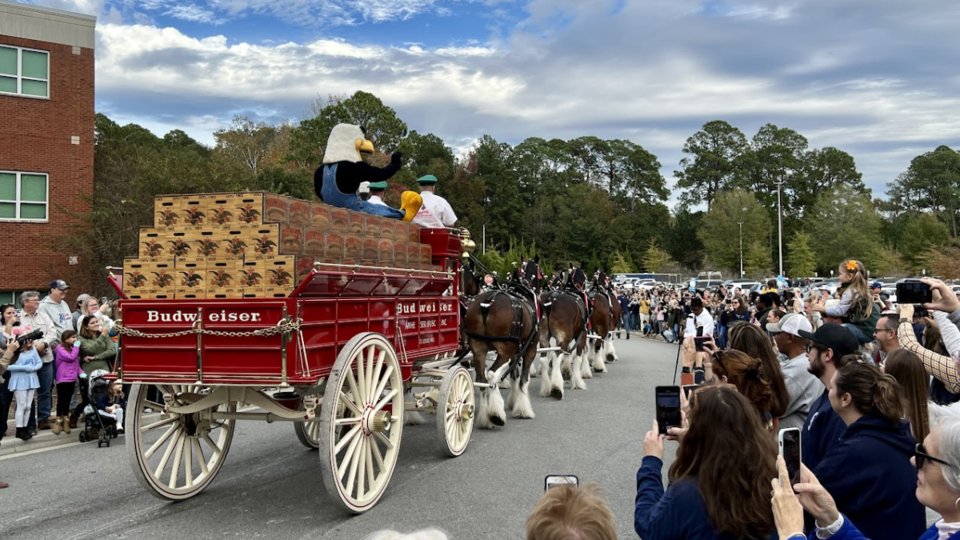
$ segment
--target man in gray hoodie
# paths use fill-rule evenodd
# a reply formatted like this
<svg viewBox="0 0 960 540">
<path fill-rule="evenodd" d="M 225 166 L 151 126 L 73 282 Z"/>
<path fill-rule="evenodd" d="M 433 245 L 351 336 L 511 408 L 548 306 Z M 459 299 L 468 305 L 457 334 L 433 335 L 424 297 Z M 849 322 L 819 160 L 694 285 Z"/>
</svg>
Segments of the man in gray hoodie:
<svg viewBox="0 0 960 540">
<path fill-rule="evenodd" d="M 72 329 L 72 313 L 67 303 L 64 299 L 69 286 L 65 281 L 57 279 L 51 283 L 49 294 L 39 304 L 38 311 L 48 316 L 54 325 L 54 333 L 49 342 L 52 351 L 54 346 L 59 343 L 62 332 L 68 329 Z M 52 391 L 55 386 L 56 370 L 55 362 L 49 362 L 52 375 L 49 385 L 45 385 L 46 381 L 45 377 L 40 378 L 41 386 L 37 393 L 38 399 L 38 429 L 48 429 L 52 427 L 47 419 L 52 409 Z M 44 368 L 47 368 L 47 359 L 43 356 Z"/>
</svg>

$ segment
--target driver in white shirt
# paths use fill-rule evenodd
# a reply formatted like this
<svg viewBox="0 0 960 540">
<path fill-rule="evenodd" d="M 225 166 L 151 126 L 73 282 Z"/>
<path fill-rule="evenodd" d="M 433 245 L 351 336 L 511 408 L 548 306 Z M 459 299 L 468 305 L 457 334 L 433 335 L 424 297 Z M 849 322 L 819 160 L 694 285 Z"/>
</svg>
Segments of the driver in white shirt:
<svg viewBox="0 0 960 540">
<path fill-rule="evenodd" d="M 699 297 L 693 297 L 690 302 L 691 313 L 687 316 L 684 337 L 693 337 L 698 335 L 696 329 L 699 327 L 703 327 L 702 336 L 713 336 L 714 329 L 715 325 L 714 320 L 710 313 L 704 308 L 702 299 Z"/>
<path fill-rule="evenodd" d="M 428 228 L 436 228 L 453 227 L 457 220 L 457 217 L 452 208 L 446 200 L 434 193 L 435 187 L 438 180 L 434 175 L 427 175 L 418 179 L 418 182 L 423 203 L 420 210 L 414 218 L 413 222 Z"/>
</svg>

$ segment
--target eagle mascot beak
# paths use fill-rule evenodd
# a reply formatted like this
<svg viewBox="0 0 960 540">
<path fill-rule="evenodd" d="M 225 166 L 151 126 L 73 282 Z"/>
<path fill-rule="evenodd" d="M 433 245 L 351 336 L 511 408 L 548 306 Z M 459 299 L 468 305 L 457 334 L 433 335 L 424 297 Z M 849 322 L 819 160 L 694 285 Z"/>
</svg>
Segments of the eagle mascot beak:
<svg viewBox="0 0 960 540">
<path fill-rule="evenodd" d="M 363 138 L 358 138 L 355 142 L 355 146 L 359 157 L 362 161 L 364 155 L 372 155 L 374 152 L 374 147 L 372 142 Z"/>
</svg>

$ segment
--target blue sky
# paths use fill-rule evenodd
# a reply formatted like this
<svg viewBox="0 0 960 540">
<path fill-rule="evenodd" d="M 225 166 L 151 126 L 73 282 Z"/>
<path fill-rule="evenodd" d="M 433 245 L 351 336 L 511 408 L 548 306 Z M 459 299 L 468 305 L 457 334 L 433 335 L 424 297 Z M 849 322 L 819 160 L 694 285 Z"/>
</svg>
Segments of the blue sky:
<svg viewBox="0 0 960 540">
<path fill-rule="evenodd" d="M 960 18 L 960 4 L 952 0 L 705 0 L 155 0 L 29 0 L 34 4 L 98 15 L 96 108 L 120 123 L 136 122 L 160 134 L 179 128 L 205 143 L 237 113 L 270 123 L 303 118 L 315 97 L 365 90 L 378 96 L 416 131 L 436 133 L 458 152 L 466 151 L 483 133 L 513 145 L 530 136 L 568 139 L 584 135 L 631 139 L 659 157 L 669 183 L 681 157 L 684 140 L 709 121 L 721 118 L 740 128 L 749 139 L 765 122 L 795 129 L 808 138 L 811 147 L 835 146 L 852 154 L 874 196 L 884 196 L 885 186 L 909 165 L 910 158 L 944 144 L 960 148 L 960 76 L 956 71 L 960 39 L 952 24 Z"/>
</svg>

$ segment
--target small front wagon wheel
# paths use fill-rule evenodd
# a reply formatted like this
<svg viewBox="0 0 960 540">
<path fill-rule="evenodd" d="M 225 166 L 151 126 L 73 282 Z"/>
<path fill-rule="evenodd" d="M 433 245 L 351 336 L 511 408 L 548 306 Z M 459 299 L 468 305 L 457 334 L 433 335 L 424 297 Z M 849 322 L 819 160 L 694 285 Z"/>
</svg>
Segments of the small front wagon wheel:
<svg viewBox="0 0 960 540">
<path fill-rule="evenodd" d="M 231 413 L 236 411 L 236 402 L 221 404 L 190 414 L 179 414 L 168 411 L 168 406 L 186 406 L 199 400 L 212 390 L 208 387 L 193 385 L 158 385 L 154 396 L 148 391 L 149 385 L 136 384 L 131 389 L 126 450 L 129 461 L 139 482 L 154 496 L 167 500 L 184 500 L 198 494 L 210 484 L 222 467 L 231 444 L 234 432 L 234 419 L 213 419 L 213 412 Z"/>
<path fill-rule="evenodd" d="M 320 426 L 319 422 L 315 421 L 309 422 L 295 422 L 294 425 L 295 432 L 298 439 L 304 446 L 315 451 L 320 448 L 320 435 L 319 437 Z"/>
<path fill-rule="evenodd" d="M 475 414 L 475 397 L 473 381 L 467 369 L 462 366 L 458 366 L 454 369 L 449 370 L 444 377 L 440 387 L 436 416 L 438 433 L 443 443 L 442 447 L 445 454 L 451 457 L 458 457 L 465 451 L 468 445 L 473 431 Z"/>
<path fill-rule="evenodd" d="M 381 334 L 363 333 L 354 337 L 341 349 L 328 380 L 324 396 L 319 425 L 321 470 L 324 484 L 329 494 L 348 511 L 359 514 L 372 508 L 384 493 L 396 465 L 403 425 L 404 390 L 399 361 L 390 343 Z"/>
</svg>

